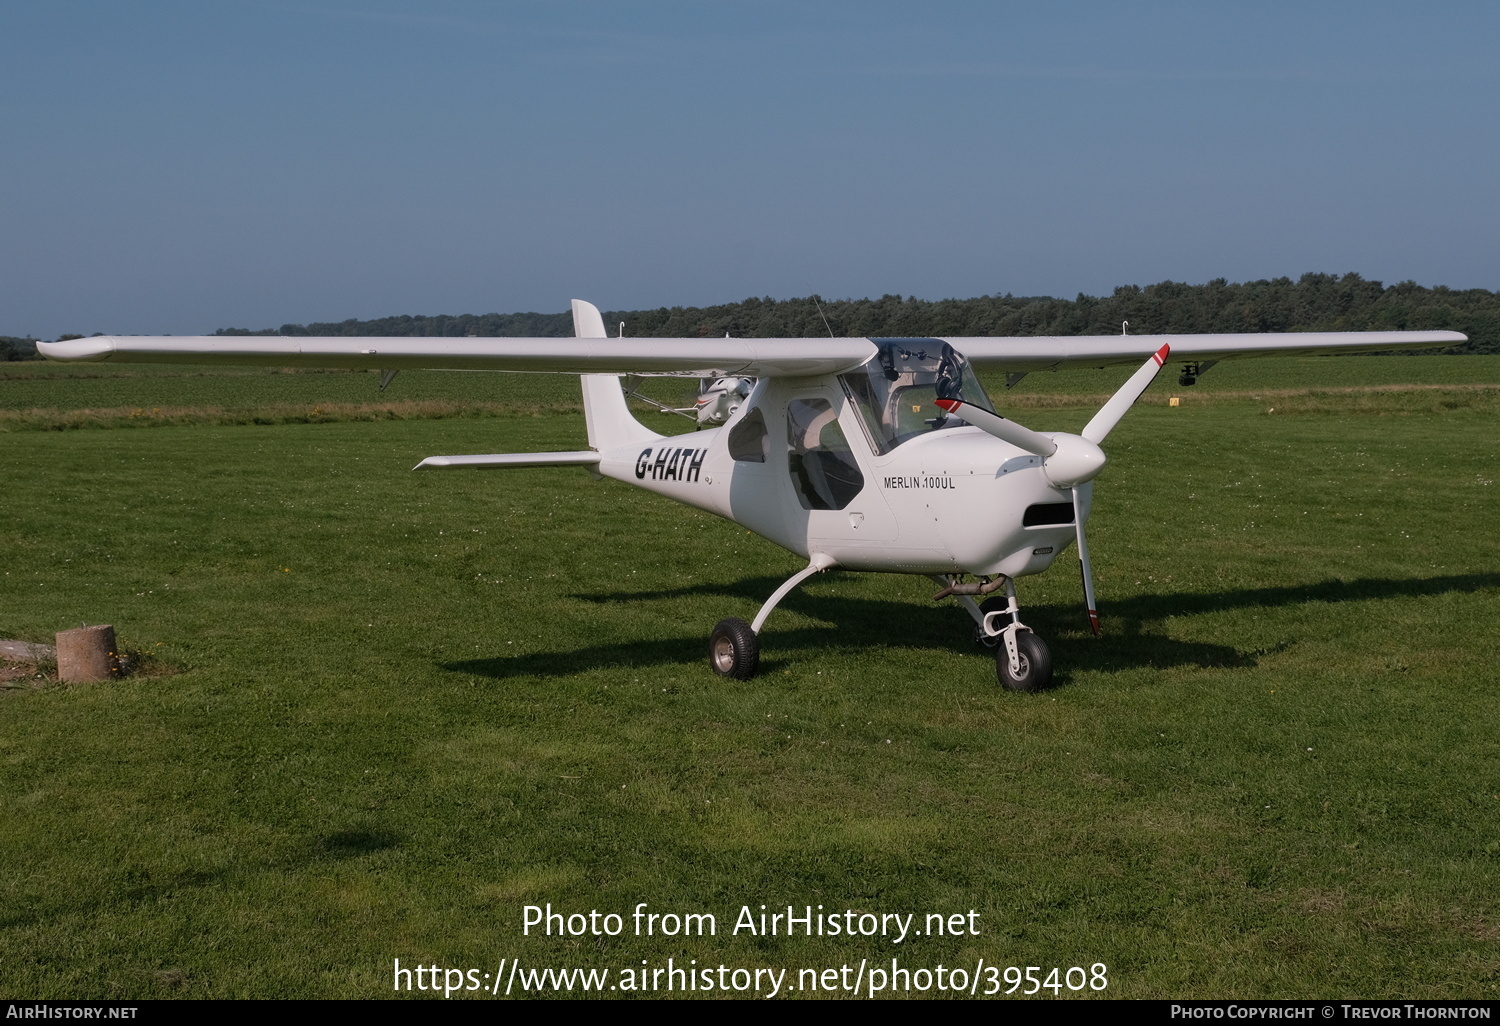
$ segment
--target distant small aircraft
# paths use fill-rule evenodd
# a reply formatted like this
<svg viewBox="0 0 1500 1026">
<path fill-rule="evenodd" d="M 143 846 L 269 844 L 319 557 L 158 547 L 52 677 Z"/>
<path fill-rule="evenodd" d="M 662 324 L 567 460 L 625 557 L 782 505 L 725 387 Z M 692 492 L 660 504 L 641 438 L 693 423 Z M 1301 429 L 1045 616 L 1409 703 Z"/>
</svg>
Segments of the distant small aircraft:
<svg viewBox="0 0 1500 1026">
<path fill-rule="evenodd" d="M 700 378 L 700 391 L 692 407 L 673 407 L 640 393 L 638 377 L 626 380 L 626 397 L 637 399 L 666 413 L 672 413 L 693 418 L 700 428 L 723 425 L 743 404 L 755 382 L 753 378 L 739 377 Z"/>
<path fill-rule="evenodd" d="M 758 671 L 761 629 L 777 604 L 808 576 L 832 568 L 928 575 L 969 611 L 978 640 L 995 648 L 998 680 L 1012 690 L 1035 691 L 1051 677 L 1050 650 L 1020 619 L 1015 580 L 1045 571 L 1068 545 L 1076 542 L 1089 625 L 1097 635 L 1099 626 L 1085 534 L 1094 480 L 1107 462 L 1100 445 L 1169 360 L 1181 361 L 1184 385 L 1223 358 L 1450 346 L 1467 338 L 1449 331 L 1029 338 L 608 339 L 599 310 L 573 300 L 575 338 L 317 338 L 100 336 L 37 345 L 52 360 L 347 367 L 382 370 L 382 386 L 401 369 L 470 369 L 581 374 L 589 449 L 578 451 L 428 457 L 418 468 L 576 466 L 720 515 L 804 557 L 808 564 L 774 591 L 751 622 L 727 617 L 709 635 L 709 665 L 722 676 L 747 680 Z M 1033 431 L 996 413 L 972 367 L 1005 369 L 1012 384 L 1031 370 L 1140 363 L 1136 370 L 1078 434 Z M 710 381 L 695 407 L 704 430 L 664 437 L 632 415 L 620 376 L 696 376 Z"/>
</svg>

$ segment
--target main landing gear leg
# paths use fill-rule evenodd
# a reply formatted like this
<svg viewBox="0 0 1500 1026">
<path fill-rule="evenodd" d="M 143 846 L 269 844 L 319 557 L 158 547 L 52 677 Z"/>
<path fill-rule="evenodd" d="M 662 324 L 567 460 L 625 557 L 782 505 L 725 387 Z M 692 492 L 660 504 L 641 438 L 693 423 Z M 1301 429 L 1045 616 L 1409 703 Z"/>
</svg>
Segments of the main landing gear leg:
<svg viewBox="0 0 1500 1026">
<path fill-rule="evenodd" d="M 976 637 L 981 644 L 996 649 L 997 677 L 1008 690 L 1032 692 L 1045 688 L 1050 681 L 1052 669 L 1050 653 L 1044 643 L 1019 620 L 1019 609 L 1013 580 L 1002 578 L 1006 598 L 994 597 L 977 604 L 970 595 L 987 593 L 1001 586 L 1001 581 L 967 584 L 959 584 L 956 576 L 940 575 L 932 578 L 946 587 L 936 598 L 953 594 L 977 622 Z"/>
<path fill-rule="evenodd" d="M 836 561 L 824 554 L 814 553 L 808 566 L 787 580 L 763 605 L 752 623 L 748 624 L 740 618 L 726 618 L 716 625 L 710 639 L 710 663 L 715 673 L 721 676 L 744 680 L 750 679 L 758 670 L 758 635 L 767 618 L 783 598 L 807 578 L 834 566 Z"/>
</svg>

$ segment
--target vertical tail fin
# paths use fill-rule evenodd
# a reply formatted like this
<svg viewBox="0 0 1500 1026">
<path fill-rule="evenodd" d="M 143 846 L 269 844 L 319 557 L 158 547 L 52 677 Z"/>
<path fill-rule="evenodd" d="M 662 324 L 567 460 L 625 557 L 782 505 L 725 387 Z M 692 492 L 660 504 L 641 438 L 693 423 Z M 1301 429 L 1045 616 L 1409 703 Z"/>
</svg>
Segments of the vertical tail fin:
<svg viewBox="0 0 1500 1026">
<path fill-rule="evenodd" d="M 630 411 L 617 375 L 591 374 L 581 376 L 583 398 L 589 446 L 596 451 L 631 444 L 644 444 L 663 437 L 639 422 Z M 590 303 L 574 299 L 571 304 L 576 338 L 607 338 L 600 311 Z"/>
</svg>

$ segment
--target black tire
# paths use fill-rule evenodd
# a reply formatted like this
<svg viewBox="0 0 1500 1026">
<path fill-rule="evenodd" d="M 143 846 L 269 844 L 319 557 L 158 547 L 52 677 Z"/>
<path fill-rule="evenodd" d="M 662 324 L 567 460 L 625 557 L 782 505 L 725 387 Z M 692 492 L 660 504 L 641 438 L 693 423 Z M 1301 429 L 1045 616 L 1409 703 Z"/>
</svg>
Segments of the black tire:
<svg viewBox="0 0 1500 1026">
<path fill-rule="evenodd" d="M 710 637 L 709 654 L 711 667 L 718 676 L 747 681 L 757 673 L 759 666 L 759 639 L 749 624 L 739 618 L 726 618 L 717 624 Z"/>
<path fill-rule="evenodd" d="M 986 615 L 991 612 L 1002 611 L 1006 609 L 1009 603 L 1008 598 L 998 597 L 990 597 L 979 603 L 980 614 Z M 992 649 L 1002 642 L 1000 635 L 992 636 L 986 635 L 982 625 L 976 625 L 975 632 L 976 641 L 984 648 Z M 1001 627 L 1006 626 L 1007 620 L 1003 617 L 1000 622 Z"/>
<path fill-rule="evenodd" d="M 1007 690 L 1030 693 L 1042 690 L 1051 682 L 1052 666 L 1050 652 L 1042 640 L 1029 630 L 1016 630 L 1015 637 L 1020 665 L 1020 675 L 1012 675 L 1008 651 L 1003 642 L 996 648 L 997 673 L 1000 682 Z"/>
</svg>

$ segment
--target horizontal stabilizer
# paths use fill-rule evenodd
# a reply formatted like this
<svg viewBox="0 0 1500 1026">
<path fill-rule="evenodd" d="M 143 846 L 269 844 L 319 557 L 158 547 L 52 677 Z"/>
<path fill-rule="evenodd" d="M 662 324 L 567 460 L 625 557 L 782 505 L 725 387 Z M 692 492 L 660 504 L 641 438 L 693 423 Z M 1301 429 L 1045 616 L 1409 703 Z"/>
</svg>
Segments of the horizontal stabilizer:
<svg viewBox="0 0 1500 1026">
<path fill-rule="evenodd" d="M 552 466 L 598 466 L 602 454 L 595 451 L 571 451 L 566 452 L 511 453 L 505 454 L 433 456 L 425 459 L 413 469 L 432 468 L 547 467 Z"/>
</svg>

